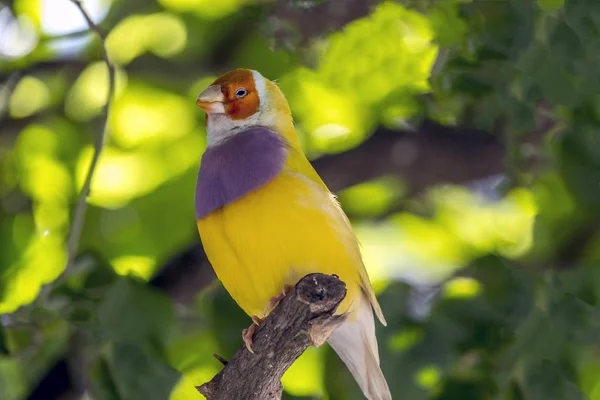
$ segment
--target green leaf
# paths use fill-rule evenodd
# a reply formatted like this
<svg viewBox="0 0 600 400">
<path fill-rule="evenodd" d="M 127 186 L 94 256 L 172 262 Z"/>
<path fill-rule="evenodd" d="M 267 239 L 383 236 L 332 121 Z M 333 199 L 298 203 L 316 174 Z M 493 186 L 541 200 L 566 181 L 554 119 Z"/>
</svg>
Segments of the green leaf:
<svg viewBox="0 0 600 400">
<path fill-rule="evenodd" d="M 519 102 L 513 100 L 508 103 L 508 111 L 510 119 L 510 132 L 531 132 L 535 127 L 535 108 L 531 102 Z"/>
<path fill-rule="evenodd" d="M 536 10 L 535 4 L 530 1 L 515 1 L 503 2 L 475 1 L 467 7 L 463 7 L 462 11 L 467 15 L 471 25 L 470 33 L 476 41 L 483 43 L 485 48 L 501 53 L 512 59 L 516 58 L 531 43 L 534 33 Z"/>
<path fill-rule="evenodd" d="M 559 158 L 561 174 L 567 187 L 578 201 L 581 212 L 585 209 L 596 212 L 600 210 L 600 170 L 600 155 L 599 146 L 600 138 L 597 127 L 590 127 L 580 126 L 576 129 L 572 129 L 565 133 L 560 150 Z"/>
<path fill-rule="evenodd" d="M 354 21 L 347 25 L 344 30 L 330 35 L 326 49 L 321 56 L 318 73 L 322 81 L 343 92 L 347 96 L 351 96 L 359 100 L 362 107 L 377 108 L 381 102 L 391 93 L 397 90 L 422 93 L 429 89 L 428 78 L 437 53 L 437 48 L 432 42 L 434 34 L 430 21 L 419 13 L 409 10 L 397 3 L 387 1 L 381 3 L 371 15 Z"/>
<path fill-rule="evenodd" d="M 600 344 L 600 310 L 584 302 L 572 294 L 567 294 L 552 308 L 552 318 L 560 324 L 556 329 L 562 329 L 566 337 L 570 340 L 578 343 L 595 344 Z"/>
<path fill-rule="evenodd" d="M 453 400 L 457 399 L 466 400 L 478 400 L 490 397 L 491 393 L 488 392 L 495 389 L 486 382 L 482 382 L 474 379 L 450 379 L 445 382 L 442 394 L 433 398 L 436 400 Z"/>
<path fill-rule="evenodd" d="M 463 42 L 468 32 L 468 27 L 466 21 L 459 16 L 459 6 L 455 3 L 446 2 L 448 3 L 437 4 L 429 11 L 428 15 L 435 33 L 436 40 L 440 45 L 442 47 L 449 47 Z"/>
<path fill-rule="evenodd" d="M 27 389 L 27 384 L 22 367 L 16 359 L 0 356 L 0 398 L 3 400 L 19 400 L 23 399 Z"/>
<path fill-rule="evenodd" d="M 98 316 L 101 327 L 108 337 L 114 340 L 136 342 L 146 339 L 164 341 L 168 338 L 175 326 L 176 318 L 172 304 L 166 296 L 147 287 L 141 283 L 129 278 L 124 278 L 119 281 L 108 290 L 103 301 L 99 306 Z"/>
<path fill-rule="evenodd" d="M 91 304 L 81 303 L 74 303 L 73 308 L 69 311 L 68 318 L 69 322 L 73 324 L 78 327 L 96 327 L 95 323 L 96 319 L 95 310 Z"/>
<path fill-rule="evenodd" d="M 227 359 L 233 356 L 235 353 L 243 344 L 241 336 L 242 330 L 246 328 L 252 323 L 251 320 L 235 302 L 221 285 L 213 294 L 210 299 L 206 297 L 204 301 L 209 302 L 211 326 L 213 330 L 215 339 L 218 341 L 219 347 L 224 352 L 220 355 Z"/>
<path fill-rule="evenodd" d="M 600 24 L 600 3 L 596 0 L 570 0 L 565 3 L 564 11 L 565 19 L 573 29 L 580 33 L 584 39 L 592 39 L 598 32 L 598 24 Z"/>
<path fill-rule="evenodd" d="M 537 3 L 539 7 L 543 9 L 548 11 L 552 11 L 557 10 L 563 7 L 565 1 L 563 0 L 537 0 Z"/>
<path fill-rule="evenodd" d="M 499 358 L 497 364 L 498 370 L 511 371 L 519 363 L 523 363 L 528 367 L 533 364 L 536 365 L 542 358 L 553 359 L 557 358 L 563 347 L 560 347 L 566 338 L 556 331 L 551 319 L 542 311 L 538 309 L 533 309 L 528 318 L 522 325 L 518 327 L 515 333 L 513 342 Z"/>
<path fill-rule="evenodd" d="M 87 253 L 87 260 L 90 264 L 90 271 L 83 277 L 82 287 L 88 291 L 93 290 L 104 289 L 114 283 L 119 277 L 108 261 L 100 254 L 94 253 Z M 79 257 L 83 259 L 83 256 Z"/>
<path fill-rule="evenodd" d="M 356 185 L 344 190 L 339 193 L 339 201 L 346 213 L 353 215 L 372 217 L 384 214 L 392 206 L 397 203 L 402 194 L 403 188 L 396 180 L 383 178 Z"/>
<path fill-rule="evenodd" d="M 96 400 L 125 400 L 119 394 L 111 374 L 110 368 L 107 361 L 101 357 L 93 367 L 91 373 L 91 390 Z"/>
<path fill-rule="evenodd" d="M 291 70 L 298 64 L 293 54 L 279 50 L 272 49 L 266 39 L 263 35 L 256 34 L 245 38 L 239 50 L 235 55 L 235 59 L 234 63 L 249 69 L 253 69 L 261 72 L 261 74 L 271 80 L 275 80 L 287 72 Z"/>
<path fill-rule="evenodd" d="M 121 399 L 126 400 L 163 400 L 168 399 L 172 389 L 180 378 L 180 374 L 174 369 L 149 351 L 132 344 L 114 343 L 108 350 L 104 358 L 97 367 L 97 391 L 101 400 Z"/>
<path fill-rule="evenodd" d="M 574 30 L 569 25 L 564 22 L 560 22 L 553 27 L 552 31 L 547 39 L 549 49 L 555 59 L 563 65 L 566 66 L 570 65 L 575 61 L 585 56 L 587 50 L 584 44 Z"/>
<path fill-rule="evenodd" d="M 25 325 L 17 325 L 6 328 L 4 335 L 5 344 L 8 352 L 17 353 L 30 347 L 34 342 L 36 335 L 40 335 L 38 327 Z"/>
<path fill-rule="evenodd" d="M 531 368 L 527 373 L 526 382 L 527 382 L 525 390 L 528 399 L 535 400 L 583 400 L 588 398 L 579 388 L 574 382 L 567 377 L 562 369 L 558 365 L 546 360 L 535 368 Z"/>
</svg>

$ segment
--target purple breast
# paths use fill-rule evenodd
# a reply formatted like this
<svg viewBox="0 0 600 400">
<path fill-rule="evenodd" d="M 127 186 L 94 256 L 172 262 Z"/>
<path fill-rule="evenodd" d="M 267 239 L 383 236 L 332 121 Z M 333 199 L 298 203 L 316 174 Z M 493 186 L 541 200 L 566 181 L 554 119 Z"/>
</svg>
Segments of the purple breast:
<svg viewBox="0 0 600 400">
<path fill-rule="evenodd" d="M 203 155 L 198 175 L 195 197 L 195 208 L 197 221 L 201 219 L 217 209 L 233 202 L 268 183 L 276 177 L 284 167 L 288 151 L 288 147 L 285 143 L 275 132 L 263 127 L 254 127 L 233 136 L 222 144 L 207 148 Z"/>
</svg>

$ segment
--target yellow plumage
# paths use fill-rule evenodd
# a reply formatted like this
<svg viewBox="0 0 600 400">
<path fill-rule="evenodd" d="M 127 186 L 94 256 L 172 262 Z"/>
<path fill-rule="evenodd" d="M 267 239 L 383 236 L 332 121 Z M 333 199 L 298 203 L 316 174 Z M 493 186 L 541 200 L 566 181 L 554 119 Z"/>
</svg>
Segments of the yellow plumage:
<svg viewBox="0 0 600 400">
<path fill-rule="evenodd" d="M 371 288 L 367 281 L 361 286 L 362 264 L 355 237 L 332 196 L 316 183 L 300 173 L 288 170 L 262 188 L 198 221 L 198 226 L 205 249 L 213 264 L 217 275 L 227 290 L 245 312 L 263 318 L 266 305 L 270 299 L 281 293 L 284 285 L 294 285 L 301 277 L 314 272 L 336 274 L 346 283 L 348 292 L 346 298 L 339 308 L 339 312 L 349 311 L 350 304 L 359 294 L 360 287 Z"/>
<path fill-rule="evenodd" d="M 256 84 L 261 103 L 259 124 L 278 132 L 289 145 L 290 149 L 284 169 L 275 179 L 241 198 L 214 211 L 197 222 L 204 247 L 218 277 L 232 297 L 248 315 L 263 318 L 269 311 L 266 307 L 272 298 L 281 294 L 285 285 L 294 285 L 305 275 L 316 272 L 338 275 L 347 287 L 347 295 L 336 312 L 349 314 L 347 321 L 334 332 L 329 342 L 348 366 L 367 396 L 374 400 L 392 399 L 380 368 L 371 305 L 381 321 L 385 323 L 362 261 L 358 244 L 349 222 L 337 202 L 303 154 L 298 143 L 287 102 L 276 85 L 255 73 L 254 78 L 264 79 L 263 84 Z M 209 118 L 209 144 L 211 131 Z"/>
</svg>

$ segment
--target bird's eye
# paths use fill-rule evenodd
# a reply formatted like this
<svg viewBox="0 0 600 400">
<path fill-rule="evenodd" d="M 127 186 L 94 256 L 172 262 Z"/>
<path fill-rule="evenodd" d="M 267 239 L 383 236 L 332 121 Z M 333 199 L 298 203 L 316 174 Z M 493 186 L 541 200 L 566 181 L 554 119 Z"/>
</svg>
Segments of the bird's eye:
<svg viewBox="0 0 600 400">
<path fill-rule="evenodd" d="M 241 98 L 245 97 L 248 93 L 246 89 L 242 88 L 240 88 L 236 90 L 235 95 L 237 98 Z"/>
</svg>

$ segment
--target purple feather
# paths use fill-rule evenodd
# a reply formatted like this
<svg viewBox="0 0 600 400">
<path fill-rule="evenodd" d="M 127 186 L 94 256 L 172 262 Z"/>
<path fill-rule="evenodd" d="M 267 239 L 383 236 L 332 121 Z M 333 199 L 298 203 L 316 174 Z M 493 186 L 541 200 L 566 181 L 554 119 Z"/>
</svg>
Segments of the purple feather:
<svg viewBox="0 0 600 400">
<path fill-rule="evenodd" d="M 275 132 L 263 127 L 252 127 L 213 147 L 209 147 L 203 155 L 198 175 L 195 198 L 195 208 L 198 221 L 217 209 L 235 201 L 270 182 L 281 172 L 286 162 L 288 149 L 287 145 Z"/>
</svg>

